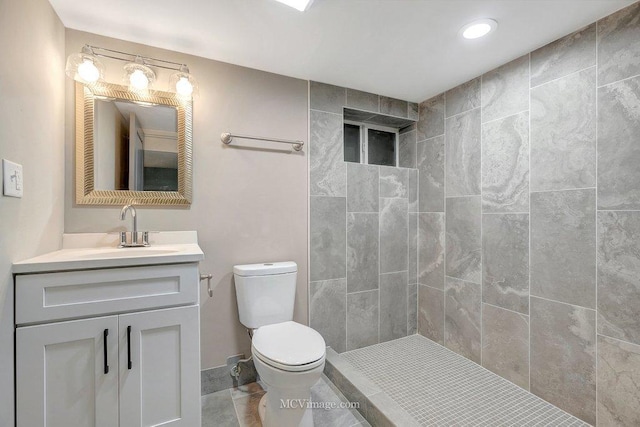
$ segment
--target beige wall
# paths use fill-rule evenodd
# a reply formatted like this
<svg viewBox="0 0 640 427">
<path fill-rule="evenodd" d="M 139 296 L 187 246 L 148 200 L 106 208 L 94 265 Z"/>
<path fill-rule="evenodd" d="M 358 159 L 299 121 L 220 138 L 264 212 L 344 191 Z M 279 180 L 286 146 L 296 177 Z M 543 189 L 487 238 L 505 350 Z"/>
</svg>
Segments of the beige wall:
<svg viewBox="0 0 640 427">
<path fill-rule="evenodd" d="M 297 321 L 307 324 L 307 160 L 305 152 L 297 153 L 278 145 L 240 141 L 232 147 L 222 146 L 219 137 L 223 131 L 276 137 L 307 140 L 307 81 L 300 80 L 200 58 L 67 29 L 66 34 L 67 54 L 78 52 L 85 43 L 186 63 L 199 81 L 200 95 L 194 103 L 194 194 L 191 209 L 148 208 L 139 210 L 139 228 L 151 230 L 197 230 L 206 258 L 201 264 L 201 273 L 213 273 L 214 295 L 209 299 L 204 282 L 201 289 L 201 341 L 202 367 L 207 368 L 224 364 L 228 356 L 240 353 L 250 354 L 250 343 L 244 327 L 239 323 L 232 279 L 233 264 L 286 260 L 297 261 L 299 268 L 295 315 Z M 67 79 L 66 92 L 66 171 L 65 232 L 100 232 L 117 230 L 125 225 L 119 221 L 119 207 L 81 207 L 74 204 L 73 172 L 74 122 L 73 84 Z M 121 82 L 122 62 L 107 62 L 107 81 Z M 157 85 L 164 90 L 170 72 L 160 71 Z"/>
<path fill-rule="evenodd" d="M 59 248 L 63 226 L 64 110 L 64 27 L 46 0 L 25 0 L 21 1 L 2 1 L 0 5 L 0 50 L 2 54 L 0 65 L 0 157 L 23 164 L 24 182 L 24 197 L 20 199 L 0 196 L 0 426 L 10 426 L 14 424 L 13 369 L 13 282 L 11 272 L 11 263 Z"/>
</svg>

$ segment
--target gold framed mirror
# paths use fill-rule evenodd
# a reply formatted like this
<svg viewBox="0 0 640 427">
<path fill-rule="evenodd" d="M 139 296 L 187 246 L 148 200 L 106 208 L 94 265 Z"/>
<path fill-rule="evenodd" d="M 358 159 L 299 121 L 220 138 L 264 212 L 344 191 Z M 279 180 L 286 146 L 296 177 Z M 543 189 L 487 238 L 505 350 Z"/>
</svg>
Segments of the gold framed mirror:
<svg viewBox="0 0 640 427">
<path fill-rule="evenodd" d="M 104 83 L 89 85 L 76 83 L 76 203 L 82 205 L 120 205 L 129 204 L 154 206 L 173 205 L 190 205 L 192 198 L 192 102 L 181 98 L 173 93 L 149 90 L 146 94 L 131 93 L 126 86 Z"/>
</svg>

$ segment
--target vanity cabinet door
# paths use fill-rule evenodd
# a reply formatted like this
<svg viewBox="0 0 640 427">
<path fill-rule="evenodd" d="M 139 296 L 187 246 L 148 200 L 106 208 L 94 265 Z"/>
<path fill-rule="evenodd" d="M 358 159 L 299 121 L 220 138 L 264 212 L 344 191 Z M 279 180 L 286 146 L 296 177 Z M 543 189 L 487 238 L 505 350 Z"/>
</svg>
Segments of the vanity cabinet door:
<svg viewBox="0 0 640 427">
<path fill-rule="evenodd" d="M 16 332 L 16 385 L 17 427 L 45 426 L 50 427 L 112 427 L 118 425 L 118 316 L 105 317 L 18 328 Z"/>
<path fill-rule="evenodd" d="M 129 314 L 119 315 L 120 363 L 120 427 L 156 426 L 191 427 L 200 426 L 200 367 L 199 344 L 199 311 L 197 306 L 191 306 Z"/>
</svg>

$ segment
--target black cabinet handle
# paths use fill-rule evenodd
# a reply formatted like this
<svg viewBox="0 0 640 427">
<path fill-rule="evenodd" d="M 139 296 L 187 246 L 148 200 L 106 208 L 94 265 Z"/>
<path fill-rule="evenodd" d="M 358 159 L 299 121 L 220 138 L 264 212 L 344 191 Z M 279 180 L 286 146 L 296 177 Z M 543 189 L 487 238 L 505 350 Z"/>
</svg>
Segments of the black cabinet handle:
<svg viewBox="0 0 640 427">
<path fill-rule="evenodd" d="M 103 334 L 103 341 L 104 361 L 104 373 L 105 375 L 109 373 L 108 356 L 108 337 L 109 331 L 108 329 L 104 329 Z"/>
<path fill-rule="evenodd" d="M 127 345 L 128 365 L 128 369 L 130 370 L 132 369 L 131 352 L 131 326 L 127 326 Z"/>
</svg>

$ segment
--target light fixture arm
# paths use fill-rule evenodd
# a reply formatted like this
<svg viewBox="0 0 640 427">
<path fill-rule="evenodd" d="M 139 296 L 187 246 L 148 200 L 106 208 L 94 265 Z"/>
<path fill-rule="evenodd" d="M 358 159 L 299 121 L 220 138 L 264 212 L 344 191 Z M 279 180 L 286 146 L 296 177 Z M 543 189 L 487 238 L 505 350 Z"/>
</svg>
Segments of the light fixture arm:
<svg viewBox="0 0 640 427">
<path fill-rule="evenodd" d="M 83 53 L 93 54 L 94 56 L 112 59 L 124 62 L 135 62 L 136 58 L 141 58 L 143 60 L 144 64 L 160 68 L 177 71 L 182 71 L 185 67 L 188 73 L 188 68 L 185 64 L 136 54 L 134 54 L 122 51 L 89 45 L 85 45 L 82 49 Z"/>
</svg>

